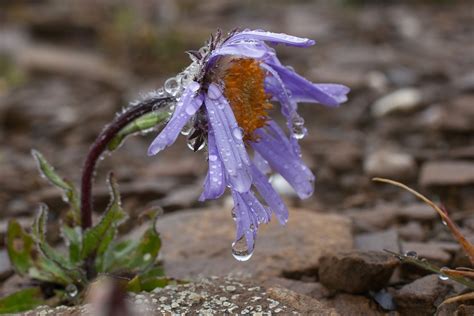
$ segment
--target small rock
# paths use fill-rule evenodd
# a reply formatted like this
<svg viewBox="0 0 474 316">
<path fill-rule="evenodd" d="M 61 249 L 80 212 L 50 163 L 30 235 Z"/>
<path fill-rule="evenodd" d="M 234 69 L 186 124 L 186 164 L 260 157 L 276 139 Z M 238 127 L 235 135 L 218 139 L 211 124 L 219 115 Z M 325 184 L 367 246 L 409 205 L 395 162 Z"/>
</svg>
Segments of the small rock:
<svg viewBox="0 0 474 316">
<path fill-rule="evenodd" d="M 271 298 L 280 302 L 297 310 L 306 315 L 336 316 L 340 314 L 335 311 L 335 310 L 326 306 L 319 301 L 315 299 L 309 297 L 283 288 L 274 287 L 268 289 L 268 294 Z M 279 306 L 274 304 L 274 307 Z"/>
<path fill-rule="evenodd" d="M 0 281 L 2 281 L 6 279 L 12 275 L 13 271 L 8 255 L 6 250 L 1 249 L 0 252 Z"/>
<path fill-rule="evenodd" d="M 362 156 L 361 147 L 353 143 L 349 142 L 340 142 L 335 144 L 333 148 L 325 153 L 327 162 L 329 166 L 337 171 L 345 171 L 353 169 L 357 167 Z"/>
<path fill-rule="evenodd" d="M 363 293 L 372 290 L 378 290 L 386 286 L 394 270 L 400 262 L 392 256 L 382 252 L 370 251 L 365 252 L 354 250 L 352 251 L 344 251 L 322 256 L 320 260 L 319 273 L 319 279 L 322 284 L 331 289 L 339 290 L 350 293 Z"/>
<path fill-rule="evenodd" d="M 372 106 L 372 114 L 376 117 L 382 117 L 395 112 L 404 112 L 413 110 L 419 107 L 422 103 L 423 98 L 421 91 L 415 88 L 403 88 L 384 96 L 376 101 Z"/>
<path fill-rule="evenodd" d="M 363 210 L 352 210 L 346 214 L 351 218 L 357 231 L 361 231 L 363 232 L 384 229 L 392 225 L 396 221 L 397 213 L 397 207 L 392 205 L 382 204 L 384 205 L 377 206 L 373 209 Z"/>
<path fill-rule="evenodd" d="M 440 280 L 437 275 L 431 274 L 404 286 L 399 290 L 395 292 L 395 298 L 399 311 L 403 315 L 432 315 L 436 312 L 436 307 L 443 301 L 453 288 L 451 284 L 448 282 Z"/>
<path fill-rule="evenodd" d="M 330 291 L 325 288 L 321 283 L 313 282 L 306 282 L 284 278 L 278 277 L 273 277 L 271 278 L 262 280 L 263 285 L 267 287 L 274 287 L 276 286 L 288 289 L 292 291 L 312 297 L 318 299 L 326 297 L 330 295 Z"/>
<path fill-rule="evenodd" d="M 411 155 L 389 149 L 380 149 L 366 156 L 364 163 L 364 170 L 367 175 L 397 179 L 404 179 L 413 177 L 416 172 L 416 165 L 415 160 Z"/>
<path fill-rule="evenodd" d="M 355 315 L 374 316 L 378 316 L 387 315 L 379 308 L 376 303 L 364 296 L 347 294 L 343 293 L 340 293 L 331 298 L 321 300 L 326 306 L 334 308 L 341 315 Z"/>
<path fill-rule="evenodd" d="M 403 240 L 410 241 L 423 241 L 425 237 L 425 230 L 420 223 L 413 221 L 411 221 L 404 225 L 397 228 L 399 235 Z"/>
<path fill-rule="evenodd" d="M 419 183 L 423 186 L 453 186 L 455 185 L 460 186 L 474 183 L 474 163 L 469 161 L 428 161 L 422 167 Z"/>
<path fill-rule="evenodd" d="M 355 237 L 355 244 L 356 248 L 361 250 L 368 251 L 381 251 L 385 249 L 396 252 L 400 250 L 399 243 L 399 238 L 397 230 L 393 229 L 372 233 L 366 233 L 360 234 Z"/>
<path fill-rule="evenodd" d="M 433 208 L 428 205 L 424 203 L 413 203 L 405 206 L 401 206 L 397 208 L 397 215 L 401 218 L 399 219 L 405 220 L 409 219 L 419 221 L 431 221 L 440 217 Z"/>
</svg>

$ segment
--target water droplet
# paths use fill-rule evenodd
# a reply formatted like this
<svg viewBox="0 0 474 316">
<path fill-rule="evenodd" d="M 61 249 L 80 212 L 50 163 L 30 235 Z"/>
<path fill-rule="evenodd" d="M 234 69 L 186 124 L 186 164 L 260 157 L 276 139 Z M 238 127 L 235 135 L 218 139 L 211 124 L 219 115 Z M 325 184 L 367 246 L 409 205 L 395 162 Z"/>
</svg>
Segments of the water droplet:
<svg viewBox="0 0 474 316">
<path fill-rule="evenodd" d="M 185 110 L 188 115 L 190 115 L 190 116 L 195 114 L 197 110 L 197 108 L 191 104 L 188 104 L 190 105 L 186 106 Z"/>
<path fill-rule="evenodd" d="M 181 131 L 181 134 L 185 136 L 189 135 L 193 130 L 194 123 L 191 119 L 187 124 L 185 124 Z"/>
<path fill-rule="evenodd" d="M 442 224 L 445 226 L 447 226 L 447 222 L 444 220 L 442 220 Z"/>
<path fill-rule="evenodd" d="M 164 89 L 166 93 L 172 96 L 177 96 L 179 92 L 181 87 L 179 81 L 174 77 L 167 79 L 164 84 Z"/>
<path fill-rule="evenodd" d="M 241 261 L 246 261 L 250 259 L 253 253 L 254 248 L 250 249 L 249 249 L 247 245 L 247 241 L 243 235 L 240 239 L 235 242 L 232 243 L 232 254 L 236 260 Z"/>
<path fill-rule="evenodd" d="M 307 129 L 304 126 L 304 120 L 302 117 L 295 113 L 292 117 L 291 119 L 292 123 L 292 128 L 293 136 L 297 139 L 301 139 L 305 137 L 307 133 Z"/>
<path fill-rule="evenodd" d="M 235 208 L 236 207 L 232 208 L 231 213 L 231 215 L 234 221 L 238 218 L 237 217 Z"/>
<path fill-rule="evenodd" d="M 217 160 L 219 158 L 215 155 L 211 155 L 213 154 L 209 155 L 209 161 L 212 161 L 213 162 Z"/>
<path fill-rule="evenodd" d="M 413 251 L 407 251 L 405 254 L 405 256 L 413 258 L 417 258 L 418 256 L 417 252 Z"/>
<path fill-rule="evenodd" d="M 232 132 L 233 136 L 237 139 L 242 140 L 244 135 L 243 130 L 242 128 L 238 127 L 237 127 L 232 130 Z"/>
<path fill-rule="evenodd" d="M 152 257 L 150 253 L 146 253 L 143 257 L 144 262 L 145 261 L 149 261 Z"/>
<path fill-rule="evenodd" d="M 65 289 L 66 293 L 69 298 L 75 298 L 78 294 L 78 288 L 73 284 L 68 284 Z"/>
<path fill-rule="evenodd" d="M 439 274 L 438 278 L 443 281 L 449 280 L 449 277 L 445 275 L 441 274 Z"/>
<path fill-rule="evenodd" d="M 197 149 L 196 147 L 195 149 L 195 145 L 197 141 L 200 141 L 198 136 L 198 138 L 189 139 L 187 140 L 187 144 L 188 148 L 194 151 L 198 151 L 202 150 L 205 146 L 205 142 L 202 142 Z"/>
</svg>

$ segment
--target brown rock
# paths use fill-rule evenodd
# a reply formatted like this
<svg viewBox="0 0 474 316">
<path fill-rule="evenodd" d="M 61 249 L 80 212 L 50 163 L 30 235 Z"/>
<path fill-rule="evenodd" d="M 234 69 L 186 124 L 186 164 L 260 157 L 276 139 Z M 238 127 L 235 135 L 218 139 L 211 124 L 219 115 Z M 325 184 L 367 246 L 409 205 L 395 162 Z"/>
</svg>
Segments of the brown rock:
<svg viewBox="0 0 474 316">
<path fill-rule="evenodd" d="M 273 278 L 263 279 L 262 284 L 267 287 L 276 287 L 274 286 L 285 288 L 298 293 L 312 297 L 318 299 L 322 298 L 327 297 L 331 294 L 329 290 L 324 287 L 321 283 L 315 282 L 305 282 L 297 280 L 290 279 L 278 277 L 271 277 Z"/>
<path fill-rule="evenodd" d="M 344 171 L 353 169 L 357 167 L 362 155 L 361 147 L 353 143 L 349 142 L 342 142 L 334 144 L 331 150 L 326 151 L 326 159 L 329 166 L 334 169 L 338 171 Z"/>
<path fill-rule="evenodd" d="M 364 296 L 355 295 L 340 293 L 329 299 L 323 299 L 320 301 L 326 305 L 326 306 L 334 308 L 336 311 L 342 315 L 361 316 L 373 316 L 386 315 L 386 313 L 381 310 L 376 303 Z"/>
<path fill-rule="evenodd" d="M 342 251 L 335 253 L 322 256 L 320 260 L 319 273 L 319 279 L 321 283 L 330 289 L 339 290 L 350 293 L 363 293 L 372 290 L 378 290 L 386 286 L 394 270 L 399 263 L 394 257 L 383 252 L 369 251 L 365 252 L 356 250 L 352 251 Z"/>
<path fill-rule="evenodd" d="M 398 232 L 394 229 L 387 230 L 373 233 L 368 233 L 358 234 L 355 238 L 355 242 L 356 248 L 361 250 L 368 251 L 381 251 L 385 249 L 390 250 L 396 252 L 400 250 L 399 243 L 399 239 Z"/>
<path fill-rule="evenodd" d="M 414 203 L 404 206 L 399 206 L 397 209 L 397 214 L 400 219 L 405 220 L 410 219 L 420 221 L 430 221 L 438 218 L 440 216 L 430 206 L 424 203 Z"/>
<path fill-rule="evenodd" d="M 411 155 L 390 149 L 380 149 L 368 155 L 364 161 L 364 170 L 366 174 L 370 176 L 383 177 L 395 179 L 405 179 L 413 177 L 416 172 L 416 164 L 414 159 Z"/>
<path fill-rule="evenodd" d="M 401 226 L 397 228 L 400 238 L 407 241 L 423 241 L 425 237 L 425 230 L 420 223 L 413 221 L 411 221 L 406 224 Z"/>
<path fill-rule="evenodd" d="M 432 274 L 424 277 L 404 286 L 394 294 L 395 299 L 400 312 L 404 315 L 433 315 L 436 310 L 436 307 L 442 302 L 452 289 L 452 285 L 448 282 L 440 280 L 437 275 Z"/>
<path fill-rule="evenodd" d="M 467 161 L 434 161 L 423 164 L 419 181 L 422 186 L 439 186 L 466 185 L 474 183 L 474 163 Z"/>
<path fill-rule="evenodd" d="M 304 295 L 296 293 L 287 289 L 286 289 L 276 287 L 268 289 L 268 295 L 275 300 L 282 302 L 284 304 L 296 309 L 301 313 L 305 315 L 335 316 L 340 315 L 333 309 L 327 307 L 319 301 Z"/>
<path fill-rule="evenodd" d="M 352 210 L 346 214 L 352 219 L 357 230 L 362 232 L 384 229 L 388 227 L 393 224 L 396 219 L 397 215 L 397 207 L 392 205 L 380 205 L 373 209 L 363 210 Z"/>
<path fill-rule="evenodd" d="M 230 210 L 221 209 L 183 211 L 165 216 L 158 221 L 157 228 L 163 238 L 163 247 L 162 252 L 165 268 L 169 276 L 181 278 L 194 277 L 198 275 L 226 275 L 231 272 L 257 275 L 278 276 L 285 274 L 313 274 L 317 270 L 319 259 L 322 253 L 334 249 L 351 249 L 353 244 L 350 221 L 346 218 L 336 215 L 324 215 L 304 210 L 291 210 L 289 220 L 286 226 L 282 227 L 274 220 L 269 224 L 260 227 L 255 251 L 252 258 L 245 262 L 240 262 L 234 259 L 231 253 L 231 245 L 233 241 L 235 229 Z"/>
</svg>

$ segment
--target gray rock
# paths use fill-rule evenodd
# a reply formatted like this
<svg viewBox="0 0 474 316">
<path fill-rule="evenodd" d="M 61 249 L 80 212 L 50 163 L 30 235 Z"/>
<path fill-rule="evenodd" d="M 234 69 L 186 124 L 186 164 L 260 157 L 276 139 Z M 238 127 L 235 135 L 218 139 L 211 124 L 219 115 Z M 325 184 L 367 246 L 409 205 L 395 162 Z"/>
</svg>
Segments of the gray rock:
<svg viewBox="0 0 474 316">
<path fill-rule="evenodd" d="M 400 226 L 397 228 L 400 238 L 407 241 L 423 241 L 425 238 L 426 233 L 425 230 L 420 223 L 413 221 L 411 221 L 404 225 Z"/>
<path fill-rule="evenodd" d="M 325 255 L 321 257 L 319 269 L 319 279 L 322 284 L 330 289 L 338 290 L 350 293 L 364 293 L 373 290 L 378 290 L 386 286 L 394 270 L 400 262 L 392 256 L 383 252 L 369 251 L 366 252 L 354 250 L 352 251 L 343 251 Z"/>
<path fill-rule="evenodd" d="M 366 174 L 370 176 L 375 176 L 396 179 L 404 179 L 413 177 L 416 172 L 416 163 L 414 158 L 409 154 L 387 148 L 383 148 L 369 154 L 365 159 L 363 167 Z"/>
<path fill-rule="evenodd" d="M 396 112 L 401 112 L 410 111 L 415 109 L 419 107 L 422 103 L 423 99 L 421 91 L 415 88 L 402 88 L 382 97 L 375 102 L 372 106 L 372 114 L 376 117 L 380 117 Z"/>
<path fill-rule="evenodd" d="M 393 229 L 372 233 L 365 233 L 356 235 L 355 240 L 355 244 L 356 248 L 361 250 L 368 251 L 381 251 L 385 249 L 396 252 L 400 250 L 399 243 L 399 238 L 397 230 Z"/>
</svg>

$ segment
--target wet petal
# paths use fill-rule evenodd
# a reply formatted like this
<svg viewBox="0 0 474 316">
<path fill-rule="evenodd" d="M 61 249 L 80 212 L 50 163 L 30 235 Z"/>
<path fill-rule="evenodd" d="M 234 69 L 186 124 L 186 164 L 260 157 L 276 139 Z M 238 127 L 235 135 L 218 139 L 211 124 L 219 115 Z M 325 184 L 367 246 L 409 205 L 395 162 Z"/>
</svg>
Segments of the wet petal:
<svg viewBox="0 0 474 316">
<path fill-rule="evenodd" d="M 274 64 L 269 65 L 278 73 L 286 88 L 291 92 L 292 98 L 296 101 L 314 102 L 329 106 L 338 106 L 343 98 L 340 93 L 345 90 L 341 89 L 338 90 L 339 94 L 333 95 L 334 90 L 330 89 L 325 85 L 319 87 L 293 71 L 283 66 Z"/>
<path fill-rule="evenodd" d="M 279 195 L 274 189 L 267 178 L 255 165 L 251 165 L 254 184 L 258 191 L 272 211 L 274 212 L 277 218 L 282 225 L 286 224 L 288 217 L 288 210 L 286 206 Z"/>
<path fill-rule="evenodd" d="M 239 241 L 244 235 L 247 242 L 248 251 L 252 252 L 254 248 L 255 241 L 257 232 L 258 223 L 255 217 L 242 197 L 241 193 L 240 193 L 232 189 L 232 195 L 234 202 L 234 208 L 236 224 L 236 236 L 235 241 Z"/>
<path fill-rule="evenodd" d="M 183 127 L 196 112 L 202 104 L 202 97 L 199 95 L 195 95 L 200 87 L 198 83 L 192 81 L 186 88 L 176 106 L 176 108 L 171 118 L 164 128 L 151 144 L 148 150 L 148 155 L 155 155 L 160 151 L 174 143 L 179 135 Z"/>
<path fill-rule="evenodd" d="M 265 208 L 261 203 L 255 196 L 251 191 L 244 193 L 240 194 L 243 200 L 246 204 L 249 210 L 253 213 L 250 215 L 256 218 L 258 224 L 263 223 L 267 223 L 269 222 L 271 217 L 270 218 L 271 213 L 269 214 Z M 257 228 L 256 226 L 255 229 Z"/>
<path fill-rule="evenodd" d="M 269 73 L 265 80 L 265 89 L 267 93 L 268 93 L 280 103 L 281 107 L 281 111 L 284 116 L 288 119 L 296 110 L 296 103 L 291 99 L 281 78 L 280 77 L 279 73 L 270 66 L 262 62 L 261 67 Z"/>
<path fill-rule="evenodd" d="M 261 173 L 266 174 L 270 173 L 271 171 L 271 169 L 268 163 L 258 152 L 254 151 L 253 164 Z"/>
<path fill-rule="evenodd" d="M 314 84 L 317 88 L 326 93 L 334 97 L 339 103 L 343 103 L 347 101 L 348 99 L 347 94 L 351 91 L 349 90 L 351 89 L 346 86 L 340 84 L 324 83 L 317 83 L 319 84 Z M 301 102 L 307 102 L 309 101 L 301 100 Z"/>
<path fill-rule="evenodd" d="M 220 197 L 224 192 L 226 187 L 224 168 L 216 146 L 215 141 L 214 134 L 212 130 L 208 130 L 208 159 L 209 167 L 208 172 L 205 179 L 204 186 L 204 190 L 200 197 L 199 196 L 199 201 L 203 201 L 209 199 L 216 199 Z"/>
<path fill-rule="evenodd" d="M 243 142 L 242 132 L 236 121 L 235 117 L 229 104 L 218 86 L 212 83 L 209 87 L 205 102 L 210 124 L 214 132 L 217 148 L 222 161 L 230 183 L 233 188 L 239 192 L 245 192 L 249 190 L 251 185 L 250 161 Z"/>
<path fill-rule="evenodd" d="M 225 44 L 221 47 L 216 49 L 212 54 L 210 58 L 210 62 L 214 58 L 218 56 L 227 55 L 231 55 L 244 57 L 256 59 L 262 59 L 268 51 L 268 48 L 260 43 L 255 42 L 255 43 L 242 43 Z"/>
<path fill-rule="evenodd" d="M 304 164 L 300 157 L 299 157 L 288 147 L 289 142 L 286 137 L 281 137 L 280 135 L 261 128 L 255 132 L 260 138 L 258 142 L 251 143 L 251 146 L 262 155 L 262 157 L 268 161 L 272 169 L 281 174 L 294 189 L 300 198 L 305 199 L 312 195 L 314 187 L 314 176 L 310 170 Z"/>
<path fill-rule="evenodd" d="M 239 32 L 232 36 L 229 40 L 229 42 L 248 41 L 254 40 L 265 41 L 273 43 L 281 43 L 292 46 L 303 47 L 308 47 L 314 45 L 315 41 L 310 39 L 298 37 L 282 33 L 275 33 L 266 31 L 258 30 L 244 30 L 246 31 Z"/>
</svg>

